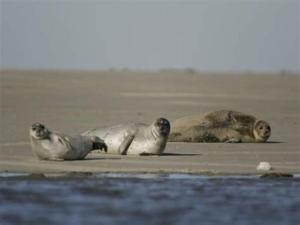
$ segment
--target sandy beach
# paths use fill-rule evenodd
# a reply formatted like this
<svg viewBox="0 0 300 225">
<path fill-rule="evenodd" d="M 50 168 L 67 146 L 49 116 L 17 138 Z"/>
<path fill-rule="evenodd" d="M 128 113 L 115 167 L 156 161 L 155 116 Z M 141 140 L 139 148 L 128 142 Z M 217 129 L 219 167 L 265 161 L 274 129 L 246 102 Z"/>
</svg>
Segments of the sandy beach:
<svg viewBox="0 0 300 225">
<path fill-rule="evenodd" d="M 269 161 L 274 168 L 273 172 L 300 173 L 300 76 L 282 73 L 277 75 L 265 74 L 199 74 L 193 71 L 133 72 L 127 71 L 119 72 L 111 71 L 107 72 L 85 71 L 1 71 L 0 82 L 0 100 L 1 106 L 0 129 L 0 172 L 9 172 L 51 173 L 76 171 L 83 172 L 154 172 L 224 174 L 257 174 L 256 167 L 260 161 Z M 132 121 L 150 123 L 158 117 L 164 117 L 172 121 L 178 117 L 211 111 L 221 109 L 232 109 L 255 115 L 271 123 L 272 135 L 268 143 L 258 144 L 195 143 L 168 143 L 165 153 L 161 156 L 125 156 L 95 153 L 89 154 L 86 160 L 57 162 L 40 161 L 32 156 L 30 147 L 28 134 L 30 125 L 35 122 L 45 123 L 50 129 L 70 134 L 80 133 L 88 129 Z"/>
</svg>

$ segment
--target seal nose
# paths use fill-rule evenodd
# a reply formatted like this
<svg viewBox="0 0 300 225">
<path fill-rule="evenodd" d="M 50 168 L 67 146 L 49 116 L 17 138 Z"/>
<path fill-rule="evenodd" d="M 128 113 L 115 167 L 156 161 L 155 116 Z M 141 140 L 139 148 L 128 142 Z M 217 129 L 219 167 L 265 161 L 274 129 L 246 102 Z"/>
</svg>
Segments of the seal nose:
<svg viewBox="0 0 300 225">
<path fill-rule="evenodd" d="M 34 123 L 31 127 L 32 130 L 34 131 L 38 131 L 39 132 L 45 128 L 45 126 L 43 124 L 39 123 Z"/>
<path fill-rule="evenodd" d="M 168 120 L 164 118 L 159 118 L 156 123 L 157 125 L 160 129 L 162 133 L 169 133 L 170 129 L 170 124 Z"/>
<path fill-rule="evenodd" d="M 270 137 L 270 132 L 271 134 L 270 130 L 266 130 L 264 134 L 264 136 L 268 137 L 269 135 Z"/>
<path fill-rule="evenodd" d="M 270 136 L 271 132 L 271 130 L 270 126 L 267 126 L 265 130 L 264 136 L 265 135 L 266 137 Z"/>
</svg>

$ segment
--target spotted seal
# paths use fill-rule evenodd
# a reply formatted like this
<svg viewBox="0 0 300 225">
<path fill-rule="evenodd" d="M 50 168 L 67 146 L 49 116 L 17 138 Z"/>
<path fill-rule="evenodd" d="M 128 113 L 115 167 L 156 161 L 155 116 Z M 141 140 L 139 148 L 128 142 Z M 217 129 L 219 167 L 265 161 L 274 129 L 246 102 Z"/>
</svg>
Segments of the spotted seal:
<svg viewBox="0 0 300 225">
<path fill-rule="evenodd" d="M 103 141 L 99 138 L 94 136 L 86 137 L 81 135 L 77 135 L 73 136 L 52 132 L 44 125 L 40 123 L 34 123 L 30 129 L 30 138 L 32 150 L 33 154 L 40 159 L 45 160 L 74 160 L 83 159 L 89 152 L 93 150 L 98 149 L 106 150 L 106 146 Z"/>
<path fill-rule="evenodd" d="M 173 142 L 181 142 L 179 141 L 188 142 L 266 142 L 271 134 L 271 127 L 266 121 L 260 120 L 251 115 L 231 110 L 221 110 L 204 114 L 194 115 L 176 119 L 172 124 L 171 132 L 168 141 Z"/>
<path fill-rule="evenodd" d="M 168 120 L 163 118 L 158 118 L 150 125 L 142 123 L 130 123 L 118 125 L 110 127 L 102 128 L 86 131 L 81 135 L 90 136 L 96 136 L 104 140 L 104 141 L 107 146 L 107 152 L 109 153 L 127 155 L 125 154 L 144 155 L 153 154 L 155 155 L 160 154 L 164 151 L 167 141 L 170 130 L 170 124 Z"/>
</svg>

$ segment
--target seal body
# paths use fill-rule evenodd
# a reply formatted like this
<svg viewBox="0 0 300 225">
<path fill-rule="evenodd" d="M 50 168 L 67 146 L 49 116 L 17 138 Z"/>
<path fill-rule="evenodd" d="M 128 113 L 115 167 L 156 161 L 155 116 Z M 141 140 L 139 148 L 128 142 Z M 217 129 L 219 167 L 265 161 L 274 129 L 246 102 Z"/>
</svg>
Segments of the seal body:
<svg viewBox="0 0 300 225">
<path fill-rule="evenodd" d="M 123 124 L 111 127 L 101 128 L 87 131 L 81 135 L 88 136 L 95 136 L 103 139 L 107 147 L 107 152 L 109 153 L 126 155 L 127 154 L 143 155 L 152 154 L 160 154 L 164 151 L 167 141 L 170 130 L 170 125 L 169 121 L 163 118 L 159 118 L 154 121 L 151 125 L 147 125 L 142 123 L 131 123 Z"/>
<path fill-rule="evenodd" d="M 100 138 L 96 137 L 87 137 L 80 135 L 74 135 L 74 136 L 57 133 L 52 132 L 42 124 L 36 123 L 31 126 L 30 132 L 30 138 L 32 150 L 33 154 L 40 159 L 45 160 L 72 160 L 83 159 L 91 151 L 97 149 L 105 149 L 105 144 Z"/>
<path fill-rule="evenodd" d="M 172 124 L 171 135 L 170 133 L 169 141 L 197 142 L 265 142 L 271 136 L 271 129 L 269 124 L 263 120 L 259 120 L 254 116 L 231 110 L 222 110 L 213 112 L 205 114 L 193 115 L 177 119 Z"/>
</svg>

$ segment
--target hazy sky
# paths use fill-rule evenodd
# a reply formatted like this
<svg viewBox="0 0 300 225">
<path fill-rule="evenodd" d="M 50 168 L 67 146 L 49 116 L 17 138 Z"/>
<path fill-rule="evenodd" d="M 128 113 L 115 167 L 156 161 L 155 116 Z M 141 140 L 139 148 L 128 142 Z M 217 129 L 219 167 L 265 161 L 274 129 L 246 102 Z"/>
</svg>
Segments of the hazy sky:
<svg viewBox="0 0 300 225">
<path fill-rule="evenodd" d="M 234 70 L 249 71 L 277 71 L 281 70 L 300 71 L 300 0 L 168 0 L 143 0 L 113 0 L 109 1 L 83 0 L 1 0 L 1 68 L 70 69 L 96 69 L 119 68 L 146 69 L 175 68 L 195 68 L 200 70 L 219 71 L 230 71 Z"/>
</svg>

